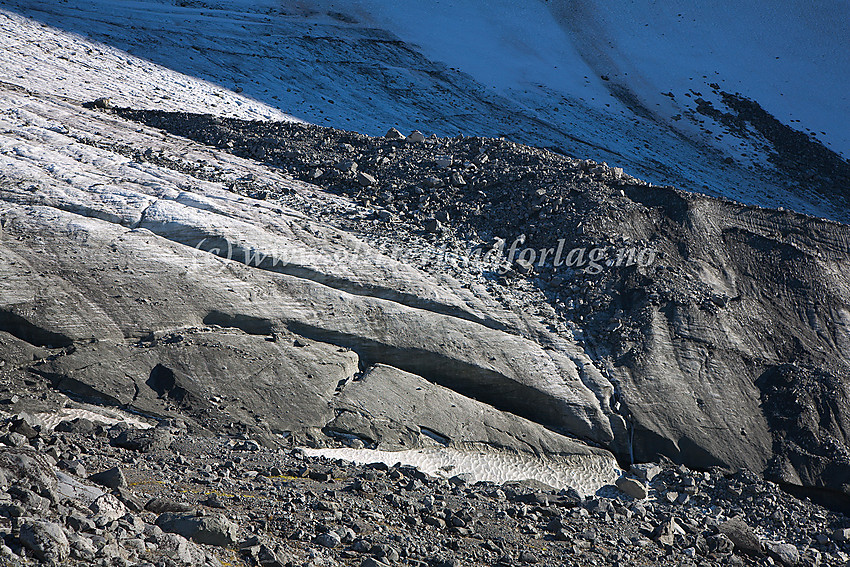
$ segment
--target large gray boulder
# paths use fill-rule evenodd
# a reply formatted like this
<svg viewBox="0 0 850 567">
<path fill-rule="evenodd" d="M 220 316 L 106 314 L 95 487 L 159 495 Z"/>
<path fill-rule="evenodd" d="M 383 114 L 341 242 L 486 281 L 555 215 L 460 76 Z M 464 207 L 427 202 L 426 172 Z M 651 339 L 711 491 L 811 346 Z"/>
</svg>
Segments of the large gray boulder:
<svg viewBox="0 0 850 567">
<path fill-rule="evenodd" d="M 70 552 L 70 546 L 62 526 L 52 522 L 37 520 L 31 520 L 23 523 L 20 528 L 20 542 L 27 548 L 40 560 L 49 565 L 62 565 L 68 559 Z"/>
<path fill-rule="evenodd" d="M 461 448 L 472 445 L 484 445 L 503 450 L 520 450 L 541 455 L 570 454 L 605 454 L 551 431 L 532 421 L 500 411 L 487 404 L 468 398 L 416 375 L 385 365 L 370 367 L 358 380 L 345 385 L 333 403 L 337 416 L 326 425 L 328 430 L 357 436 L 369 443 L 375 443 L 379 449 L 396 450 L 441 445 Z"/>
<path fill-rule="evenodd" d="M 219 514 L 209 515 L 203 515 L 191 513 L 179 513 L 167 512 L 162 514 L 157 518 L 156 523 L 163 531 L 180 535 L 198 543 L 219 546 L 229 546 L 235 543 L 237 539 L 238 528 L 236 524 L 227 518 Z"/>
</svg>

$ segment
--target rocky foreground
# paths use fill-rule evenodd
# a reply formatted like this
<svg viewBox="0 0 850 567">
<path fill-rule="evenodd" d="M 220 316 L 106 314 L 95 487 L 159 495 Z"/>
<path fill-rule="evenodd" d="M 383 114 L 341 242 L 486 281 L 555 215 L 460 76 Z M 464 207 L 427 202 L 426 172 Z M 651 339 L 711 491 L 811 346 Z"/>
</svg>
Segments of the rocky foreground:
<svg viewBox="0 0 850 567">
<path fill-rule="evenodd" d="M 30 414 L 19 414 L 6 420 L 0 448 L 0 538 L 0 565 L 158 565 L 358 566 L 601 565 L 844 565 L 850 557 L 850 518 L 791 496 L 751 472 L 697 471 L 671 464 L 636 465 L 616 489 L 585 498 L 570 490 L 559 490 L 531 480 L 498 485 L 430 477 L 410 467 L 353 464 L 305 457 L 297 451 L 266 449 L 250 439 L 191 431 L 183 421 L 162 421 L 152 428 L 138 429 L 123 423 L 108 425 L 80 417 L 59 422 L 53 431 Z M 24 396 L 14 404 L 31 406 L 33 401 Z"/>
</svg>

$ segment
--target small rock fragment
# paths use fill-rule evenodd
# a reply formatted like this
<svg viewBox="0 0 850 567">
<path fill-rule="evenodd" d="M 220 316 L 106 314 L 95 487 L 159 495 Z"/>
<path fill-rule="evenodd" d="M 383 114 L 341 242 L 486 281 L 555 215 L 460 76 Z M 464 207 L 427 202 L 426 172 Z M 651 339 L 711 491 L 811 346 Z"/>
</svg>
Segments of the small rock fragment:
<svg viewBox="0 0 850 567">
<path fill-rule="evenodd" d="M 94 108 L 105 109 L 109 109 L 113 107 L 113 105 L 110 98 L 106 97 L 99 97 L 92 102 L 91 105 Z"/>
<path fill-rule="evenodd" d="M 440 178 L 433 176 L 429 176 L 424 180 L 423 184 L 428 188 L 435 188 L 443 186 L 443 182 Z"/>
<path fill-rule="evenodd" d="M 357 171 L 358 165 L 356 161 L 350 160 L 342 160 L 336 164 L 336 169 L 342 172 L 350 172 L 352 173 Z"/>
<path fill-rule="evenodd" d="M 397 129 L 393 127 L 389 129 L 387 133 L 385 134 L 385 138 L 391 140 L 401 140 L 406 137 Z"/>
<path fill-rule="evenodd" d="M 27 439 L 25 436 L 15 432 L 11 432 L 1 437 L 0 438 L 0 442 L 8 446 L 18 448 L 22 447 L 27 444 Z"/>
<path fill-rule="evenodd" d="M 453 160 L 451 156 L 442 155 L 435 158 L 435 163 L 437 167 L 443 169 L 447 168 L 451 166 L 453 162 Z"/>
<path fill-rule="evenodd" d="M 102 471 L 89 476 L 89 480 L 107 488 L 114 489 L 127 486 L 127 481 L 120 467 L 113 467 L 113 468 Z"/>
<path fill-rule="evenodd" d="M 138 512 L 144 510 L 143 503 L 129 490 L 125 487 L 120 487 L 115 489 L 114 493 L 119 500 L 130 510 L 134 512 Z"/>
<path fill-rule="evenodd" d="M 721 533 L 717 534 L 711 535 L 706 538 L 706 545 L 709 556 L 714 558 L 732 554 L 734 547 L 734 543 L 725 535 Z"/>
<path fill-rule="evenodd" d="M 40 421 L 28 413 L 22 412 L 13 419 L 8 430 L 22 435 L 28 439 L 33 439 L 39 436 L 38 428 L 39 430 L 41 426 Z"/>
<path fill-rule="evenodd" d="M 653 539 L 667 546 L 673 547 L 676 534 L 682 535 L 686 532 L 678 525 L 676 518 L 672 517 L 658 525 L 652 535 Z"/>
<path fill-rule="evenodd" d="M 765 547 L 768 555 L 781 564 L 787 567 L 793 567 L 797 565 L 800 559 L 799 552 L 795 546 L 791 544 L 779 542 L 765 542 Z"/>
<path fill-rule="evenodd" d="M 462 175 L 458 172 L 453 172 L 450 178 L 451 184 L 457 187 L 461 187 L 466 185 L 466 182 Z"/>
<path fill-rule="evenodd" d="M 357 181 L 360 185 L 364 187 L 368 187 L 373 186 L 377 184 L 377 179 L 373 176 L 367 173 L 361 171 L 357 173 Z"/>
<path fill-rule="evenodd" d="M 441 231 L 441 223 L 435 218 L 426 219 L 423 226 L 425 231 L 431 233 L 436 233 Z"/>
<path fill-rule="evenodd" d="M 327 548 L 333 548 L 341 544 L 342 539 L 336 532 L 330 531 L 319 535 L 316 537 L 315 542 L 317 544 Z"/>
<path fill-rule="evenodd" d="M 647 498 L 648 494 L 647 486 L 643 483 L 641 481 L 624 476 L 623 476 L 616 480 L 616 485 L 620 490 L 636 499 L 643 499 Z"/>
<path fill-rule="evenodd" d="M 409 135 L 406 140 L 410 143 L 420 143 L 425 140 L 425 136 L 420 131 L 416 130 Z"/>
<path fill-rule="evenodd" d="M 630 468 L 630 473 L 638 479 L 648 483 L 652 481 L 662 470 L 661 467 L 656 464 L 650 463 L 641 463 L 639 464 L 633 464 Z"/>
</svg>

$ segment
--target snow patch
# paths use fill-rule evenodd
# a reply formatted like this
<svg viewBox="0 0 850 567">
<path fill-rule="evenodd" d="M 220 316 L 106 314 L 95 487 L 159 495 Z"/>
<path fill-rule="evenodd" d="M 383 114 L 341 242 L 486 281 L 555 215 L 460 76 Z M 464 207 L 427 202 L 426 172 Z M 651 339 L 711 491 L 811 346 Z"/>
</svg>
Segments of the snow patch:
<svg viewBox="0 0 850 567">
<path fill-rule="evenodd" d="M 63 421 L 70 421 L 78 418 L 86 419 L 95 423 L 110 426 L 122 423 L 137 429 L 148 429 L 154 427 L 151 423 L 132 414 L 114 409 L 85 404 L 78 407 L 67 407 L 55 412 L 36 413 L 35 415 L 50 431 Z"/>
<path fill-rule="evenodd" d="M 412 466 L 429 475 L 444 478 L 450 478 L 458 475 L 469 478 L 471 482 L 486 481 L 500 484 L 511 481 L 528 480 L 537 480 L 559 489 L 573 488 L 584 496 L 592 495 L 604 487 L 611 485 L 623 474 L 612 458 L 599 455 L 575 455 L 556 458 L 540 458 L 530 455 L 485 449 L 461 449 L 446 447 L 398 451 L 388 451 L 349 448 L 301 449 L 305 455 L 345 460 L 361 464 L 382 463 L 392 466 L 396 464 Z"/>
</svg>

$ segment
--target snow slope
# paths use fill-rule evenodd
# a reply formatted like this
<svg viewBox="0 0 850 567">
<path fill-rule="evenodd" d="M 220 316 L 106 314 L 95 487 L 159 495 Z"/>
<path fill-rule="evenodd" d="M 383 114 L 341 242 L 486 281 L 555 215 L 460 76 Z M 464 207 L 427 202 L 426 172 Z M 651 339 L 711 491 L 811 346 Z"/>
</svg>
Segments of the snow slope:
<svg viewBox="0 0 850 567">
<path fill-rule="evenodd" d="M 239 87 L 255 101 L 310 122 L 381 135 L 390 126 L 448 135 L 504 135 L 514 140 L 620 166 L 644 179 L 770 207 L 780 206 L 848 222 L 847 205 L 806 186 L 785 180 L 769 159 L 776 151 L 772 142 L 752 128 L 736 129 L 698 110 L 699 99 L 728 114 L 721 92 L 737 93 L 754 100 L 784 124 L 811 135 L 845 158 L 850 156 L 850 56 L 844 46 L 850 34 L 850 5 L 832 0 L 816 9 L 799 1 L 783 0 L 768 11 L 759 3 L 609 0 L 447 0 L 391 2 L 387 0 L 93 0 L 81 2 L 6 0 L 0 7 L 69 32 L 74 32 L 188 76 L 197 77 L 230 90 Z M 51 41 L 28 32 L 22 36 L 7 23 L 2 48 L 15 55 L 5 58 L 2 79 L 20 83 L 21 67 L 53 67 L 57 76 L 69 62 L 44 51 Z M 182 101 L 163 101 L 163 91 L 173 97 L 184 87 L 159 70 L 168 86 L 136 87 L 152 97 L 145 104 L 181 106 Z M 187 96 L 187 110 L 205 107 L 207 112 L 233 112 L 250 102 L 226 103 L 205 96 Z M 114 81 L 85 92 L 125 88 Z M 62 83 L 45 78 L 44 89 L 62 89 Z M 121 53 L 101 45 L 99 49 L 120 60 Z"/>
<path fill-rule="evenodd" d="M 128 54 L 110 46 L 93 42 L 81 36 L 52 28 L 3 9 L 0 13 L 0 50 L 4 54 L 0 59 L 0 80 L 32 91 L 57 95 L 80 101 L 90 101 L 106 95 L 114 105 L 166 110 L 216 114 L 252 120 L 281 120 L 290 121 L 295 119 L 276 108 L 238 94 L 209 82 L 185 75 L 149 61 Z"/>
<path fill-rule="evenodd" d="M 429 57 L 465 71 L 483 84 L 517 96 L 529 96 L 542 87 L 571 96 L 599 109 L 618 101 L 605 83 L 618 84 L 632 92 L 648 110 L 669 119 L 687 107 L 688 100 L 673 100 L 661 94 L 670 91 L 679 97 L 693 89 L 710 96 L 709 83 L 716 82 L 725 91 L 738 92 L 757 101 L 783 122 L 797 122 L 845 157 L 850 157 L 850 78 L 840 70 L 850 70 L 850 6 L 845 2 L 825 2 L 815 11 L 809 3 L 784 0 L 767 9 L 763 3 L 722 1 L 709 3 L 684 0 L 669 2 L 641 2 L 633 0 L 554 0 L 545 2 L 498 0 L 443 0 L 439 2 L 416 0 L 403 3 L 369 0 L 342 3 L 317 0 L 316 5 L 328 10 L 349 8 L 355 14 L 391 31 L 406 41 L 419 45 Z"/>
</svg>

